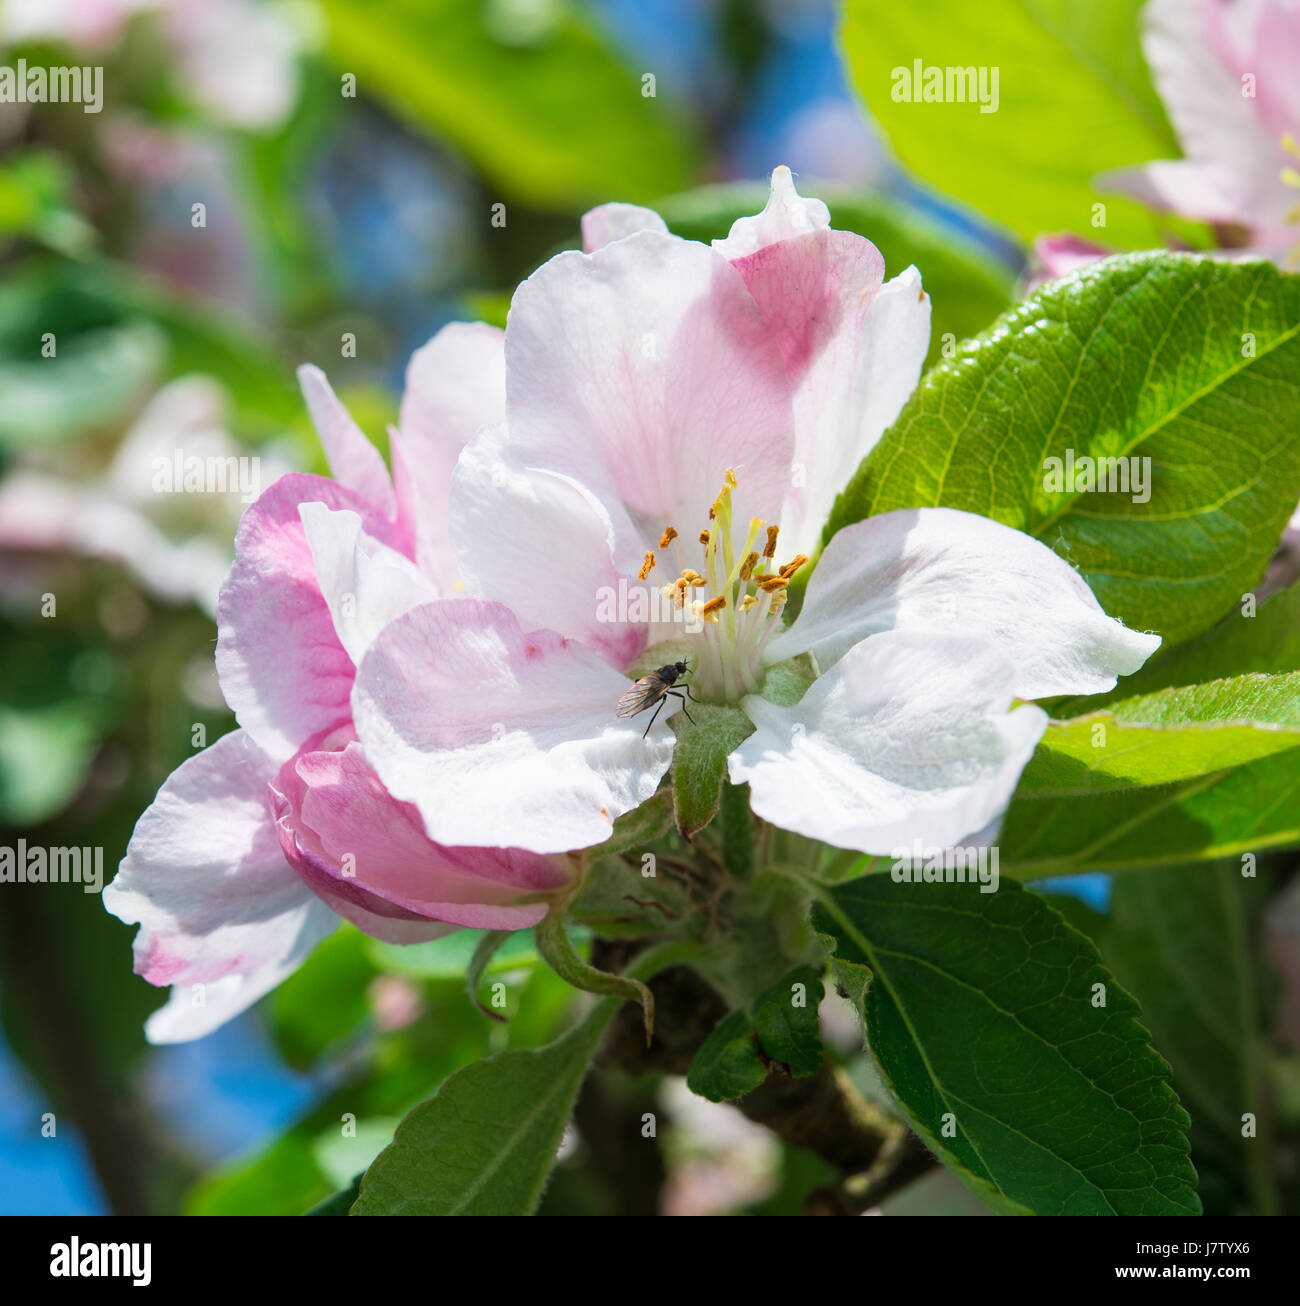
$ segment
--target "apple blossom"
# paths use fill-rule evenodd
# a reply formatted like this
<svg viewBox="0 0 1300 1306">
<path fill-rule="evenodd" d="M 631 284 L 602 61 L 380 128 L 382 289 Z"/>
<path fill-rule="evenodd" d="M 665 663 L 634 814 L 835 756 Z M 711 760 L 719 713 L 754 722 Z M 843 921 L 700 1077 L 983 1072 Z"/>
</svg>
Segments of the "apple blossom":
<svg viewBox="0 0 1300 1306">
<path fill-rule="evenodd" d="M 338 480 L 291 474 L 274 483 L 245 511 L 236 540 L 236 557 L 218 602 L 217 672 L 241 727 L 183 764 L 166 782 L 137 826 L 116 879 L 103 891 L 107 909 L 140 928 L 135 941 L 136 970 L 152 983 L 173 986 L 172 999 L 148 1021 L 147 1034 L 156 1043 L 200 1037 L 247 1007 L 292 971 L 342 916 L 380 940 L 406 943 L 438 937 L 459 926 L 508 929 L 533 925 L 547 909 L 538 898 L 570 881 L 564 863 L 520 850 L 446 847 L 429 840 L 414 809 L 389 797 L 369 767 L 351 729 L 348 702 L 354 672 L 395 575 L 421 600 L 442 594 L 448 571 L 440 559 L 439 522 L 446 514 L 446 479 L 462 442 L 491 408 L 474 402 L 491 366 L 450 389 L 430 387 L 427 374 L 456 374 L 458 355 L 471 341 L 480 362 L 499 344 L 499 334 L 480 326 L 451 326 L 413 356 L 399 429 L 393 433 L 395 479 L 315 368 L 300 370 L 304 394 Z M 334 588 L 351 583 L 353 592 L 332 616 L 317 579 L 318 570 Z M 338 523 L 338 540 L 322 529 L 322 516 Z M 350 618 L 353 597 L 363 616 Z"/>
<path fill-rule="evenodd" d="M 672 237 L 652 211 L 613 204 L 586 215 L 583 250 L 558 254 L 518 288 L 506 329 L 449 326 L 413 358 L 389 471 L 315 368 L 301 370 L 304 394 L 337 478 L 285 476 L 246 511 L 218 608 L 218 676 L 241 728 L 180 767 L 141 820 L 106 902 L 123 920 L 140 922 L 136 968 L 175 993 L 149 1027 L 154 1039 L 196 1037 L 249 1004 L 290 971 L 340 915 L 382 940 L 413 943 L 460 925 L 506 930 L 537 923 L 575 881 L 573 853 L 605 842 L 616 820 L 654 795 L 689 724 L 643 726 L 615 715 L 629 679 L 672 656 L 686 657 L 708 735 L 761 818 L 841 847 L 879 853 L 913 840 L 948 845 L 997 821 L 1047 721 L 1041 708 L 1013 700 L 1109 689 L 1160 643 L 1107 617 L 1074 569 L 1041 543 L 986 518 L 939 508 L 894 512 L 842 529 L 822 551 L 795 622 L 784 619 L 790 585 L 816 553 L 835 496 L 915 388 L 929 340 L 929 303 L 913 267 L 886 282 L 881 254 L 861 236 L 832 230 L 825 205 L 798 195 L 787 169 L 776 170 L 767 207 L 711 246 Z"/>
<path fill-rule="evenodd" d="M 1300 8 L 1286 0 L 1152 0 L 1143 11 L 1143 47 L 1162 99 L 1182 145 L 1185 158 L 1108 174 L 1103 180 L 1155 209 L 1242 230 L 1245 248 L 1285 265 L 1293 259 L 1300 236 L 1300 146 L 1295 142 L 1300 133 Z"/>
<path fill-rule="evenodd" d="M 451 485 L 452 542 L 470 598 L 417 604 L 382 629 L 362 659 L 351 701 L 358 735 L 388 792 L 418 807 L 432 839 L 472 847 L 501 842 L 547 854 L 600 844 L 618 816 L 652 796 L 670 765 L 678 723 L 649 732 L 613 714 L 629 677 L 679 657 L 689 661 L 695 695 L 730 716 L 729 777 L 750 784 L 753 811 L 773 823 L 846 848 L 883 853 L 914 838 L 946 845 L 997 820 L 1047 721 L 1039 707 L 1012 705 L 1013 699 L 1104 691 L 1141 665 L 1160 641 L 1110 620 L 1075 571 L 1043 544 L 985 518 L 938 508 L 890 513 L 840 530 L 822 554 L 797 621 L 787 628 L 782 614 L 790 582 L 807 563 L 835 495 L 914 387 L 927 344 L 929 308 L 914 268 L 885 283 L 881 255 L 862 237 L 831 230 L 825 206 L 796 195 L 788 170 L 777 169 L 768 206 L 711 248 L 670 236 L 656 215 L 624 205 L 595 211 L 584 223 L 586 251 L 559 254 L 518 288 L 506 331 L 505 421 L 480 433 L 462 452 Z M 799 673 L 818 677 L 801 699 L 788 688 Z"/>
</svg>

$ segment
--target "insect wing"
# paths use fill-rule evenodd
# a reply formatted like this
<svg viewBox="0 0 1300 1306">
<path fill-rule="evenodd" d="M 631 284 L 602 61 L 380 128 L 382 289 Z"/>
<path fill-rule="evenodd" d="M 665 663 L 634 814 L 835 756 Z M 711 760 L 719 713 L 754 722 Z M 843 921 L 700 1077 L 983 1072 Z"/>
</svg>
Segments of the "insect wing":
<svg viewBox="0 0 1300 1306">
<path fill-rule="evenodd" d="M 617 704 L 616 713 L 618 717 L 633 716 L 655 703 L 666 692 L 666 685 L 656 673 L 639 679 L 623 694 Z"/>
</svg>

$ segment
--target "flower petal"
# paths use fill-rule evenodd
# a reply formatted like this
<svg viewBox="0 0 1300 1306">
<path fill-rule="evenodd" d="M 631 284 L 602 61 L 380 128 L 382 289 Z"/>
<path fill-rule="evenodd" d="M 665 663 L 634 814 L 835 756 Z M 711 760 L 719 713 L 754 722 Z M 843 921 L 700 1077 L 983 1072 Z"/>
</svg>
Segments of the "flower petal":
<svg viewBox="0 0 1300 1306">
<path fill-rule="evenodd" d="M 452 482 L 451 515 L 460 572 L 469 593 L 506 604 L 526 624 L 558 630 L 600 652 L 614 666 L 622 668 L 642 649 L 648 636 L 644 624 L 612 619 L 601 600 L 620 593 L 620 578 L 636 572 L 645 555 L 633 524 L 623 515 L 621 532 L 615 528 L 610 509 L 577 479 L 564 473 L 517 465 L 503 426 L 482 432 L 464 451 Z M 616 555 L 618 535 L 638 542 L 634 551 Z"/>
<path fill-rule="evenodd" d="M 386 624 L 416 607 L 439 596 L 431 582 L 407 557 L 365 534 L 360 516 L 351 510 L 333 510 L 318 502 L 299 504 L 299 514 L 315 566 L 320 592 L 330 612 L 335 632 L 354 665 L 359 665 L 366 649 Z"/>
<path fill-rule="evenodd" d="M 644 230 L 656 231 L 667 235 L 668 229 L 662 217 L 654 210 L 631 204 L 614 202 L 602 205 L 584 214 L 581 223 L 584 252 L 590 253 L 606 244 Z"/>
<path fill-rule="evenodd" d="M 791 490 L 780 522 L 782 549 L 815 555 L 834 501 L 863 459 L 894 420 L 919 381 L 929 342 L 931 305 L 914 266 L 883 285 L 884 262 L 873 244 L 852 233 L 826 230 L 772 245 L 736 265 L 776 335 L 795 384 L 796 441 Z"/>
<path fill-rule="evenodd" d="M 390 476 L 380 452 L 361 430 L 332 389 L 323 371 L 312 365 L 302 365 L 297 371 L 300 386 L 318 435 L 325 450 L 335 479 L 369 503 L 387 518 L 394 518 L 396 511 L 396 501 Z"/>
<path fill-rule="evenodd" d="M 466 599 L 437 601 L 417 609 L 387 627 L 363 660 L 353 697 L 354 721 L 369 761 L 392 797 L 418 807 L 430 838 L 445 845 L 519 848 L 539 853 L 555 853 L 597 844 L 609 836 L 615 818 L 651 798 L 672 757 L 673 735 L 661 721 L 644 741 L 640 722 L 617 719 L 614 708 L 629 682 L 588 649 L 546 630 L 524 633 L 514 615 L 503 605 Z M 669 699 L 663 715 L 678 707 Z"/>
<path fill-rule="evenodd" d="M 512 929 L 531 927 L 546 913 L 545 901 L 522 903 L 518 900 L 562 887 L 569 878 L 565 870 L 545 858 L 516 849 L 443 847 L 428 839 L 417 809 L 387 794 L 348 728 L 306 750 L 282 769 L 272 789 L 281 845 L 286 856 L 316 893 L 340 914 L 366 932 L 389 942 L 407 943 L 437 937 L 456 927 Z"/>
<path fill-rule="evenodd" d="M 169 1042 L 201 1037 L 243 1010 L 292 972 L 317 942 L 335 927 L 338 919 L 303 883 L 282 855 L 267 800 L 267 783 L 275 774 L 274 764 L 243 731 L 234 731 L 183 764 L 170 776 L 136 827 L 116 878 L 102 891 L 106 908 L 125 922 L 141 924 L 134 943 L 135 970 L 151 983 L 175 985 L 171 1001 L 151 1017 L 145 1031 L 152 1042 Z"/>
<path fill-rule="evenodd" d="M 865 636 L 895 628 L 936 633 L 963 631 L 998 648 L 1015 667 L 1014 693 L 1023 698 L 1102 692 L 1115 687 L 1117 675 L 1135 672 L 1159 645 L 1159 636 L 1129 630 L 1106 615 L 1083 579 L 1068 563 L 1032 537 L 979 515 L 943 508 L 897 510 L 850 525 L 835 534 L 819 559 L 795 625 L 770 642 L 766 660 L 774 663 L 811 650 L 824 671 Z"/>
<path fill-rule="evenodd" d="M 741 702 L 758 729 L 728 758 L 732 783 L 749 783 L 754 813 L 777 825 L 834 846 L 882 855 L 914 842 L 949 848 L 1000 816 L 1049 719 L 1041 709 L 1029 705 L 1007 713 L 1013 697 L 1011 664 L 991 646 L 957 636 L 891 631 L 868 638 L 847 652 L 793 707 L 781 707 L 752 695 Z"/>
<path fill-rule="evenodd" d="M 391 440 L 395 482 L 404 520 L 412 521 L 416 539 L 416 557 L 422 569 L 436 581 L 443 596 L 450 596 L 458 578 L 449 538 L 448 503 L 452 474 L 462 448 L 484 427 L 501 423 L 505 410 L 504 332 L 485 323 L 450 323 L 413 355 L 407 369 L 399 425 Z"/>
<path fill-rule="evenodd" d="M 506 338 L 508 436 L 517 465 L 555 470 L 587 485 L 610 510 L 617 532 L 624 517 L 637 527 L 636 540 L 617 539 L 619 555 L 654 546 L 667 523 L 692 535 L 703 526 L 728 468 L 740 479 L 734 497 L 736 520 L 776 520 L 788 489 L 793 445 L 792 389 L 779 348 L 737 271 L 710 247 L 643 230 L 588 254 L 561 252 L 526 280 L 514 295 Z"/>
<path fill-rule="evenodd" d="M 1294 86 L 1295 42 L 1287 55 L 1286 24 L 1270 25 L 1282 64 L 1280 77 L 1255 43 L 1256 25 L 1264 7 L 1257 1 L 1228 7 L 1215 0 L 1150 0 L 1143 12 L 1143 49 L 1162 99 L 1186 156 L 1186 162 L 1157 162 L 1144 169 L 1105 175 L 1098 183 L 1126 191 L 1155 207 L 1206 220 L 1269 228 L 1280 226 L 1295 197 L 1280 181 L 1280 170 L 1287 160 L 1280 144 L 1280 125 L 1270 122 L 1272 106 L 1284 102 L 1283 85 Z M 1257 80 L 1255 95 L 1244 94 L 1241 73 L 1250 72 Z"/>
<path fill-rule="evenodd" d="M 801 197 L 796 190 L 790 169 L 783 165 L 775 168 L 771 176 L 769 198 L 761 214 L 734 221 L 727 237 L 712 242 L 715 250 L 730 261 L 746 258 L 770 245 L 815 231 L 830 228 L 829 208 L 821 200 Z"/>
<path fill-rule="evenodd" d="M 296 475 L 283 476 L 244 512 L 235 540 L 235 562 L 220 594 L 217 609 L 218 637 L 216 663 L 222 690 L 239 723 L 277 763 L 293 755 L 303 741 L 347 718 L 354 666 L 339 639 L 317 579 L 315 562 L 299 515 L 299 504 L 313 502 L 358 513 L 367 535 L 392 548 L 398 545 L 395 527 L 363 499 L 323 477 Z"/>
</svg>

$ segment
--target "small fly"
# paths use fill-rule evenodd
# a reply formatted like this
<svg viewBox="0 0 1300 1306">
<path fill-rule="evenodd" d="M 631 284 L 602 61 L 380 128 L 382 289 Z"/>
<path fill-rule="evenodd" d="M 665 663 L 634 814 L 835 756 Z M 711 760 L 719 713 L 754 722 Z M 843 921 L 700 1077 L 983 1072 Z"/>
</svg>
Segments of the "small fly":
<svg viewBox="0 0 1300 1306">
<path fill-rule="evenodd" d="M 660 667 L 648 675 L 640 678 L 623 694 L 618 703 L 616 713 L 620 718 L 633 716 L 657 703 L 657 707 L 643 735 L 643 739 L 648 736 L 649 731 L 668 697 L 674 697 L 681 702 L 688 720 L 695 724 L 686 705 L 688 697 L 695 701 L 689 685 L 676 683 L 689 672 L 686 661 L 677 661 Z"/>
</svg>

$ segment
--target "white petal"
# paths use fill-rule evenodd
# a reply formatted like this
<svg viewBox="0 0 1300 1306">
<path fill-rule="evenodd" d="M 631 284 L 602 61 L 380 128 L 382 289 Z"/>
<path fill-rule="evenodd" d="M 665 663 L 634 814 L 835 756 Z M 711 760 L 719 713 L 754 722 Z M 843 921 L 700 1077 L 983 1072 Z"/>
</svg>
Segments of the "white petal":
<svg viewBox="0 0 1300 1306">
<path fill-rule="evenodd" d="M 336 480 L 362 497 L 387 517 L 392 518 L 397 510 L 392 483 L 382 455 L 361 430 L 332 389 L 323 371 L 313 365 L 302 365 L 297 373 L 303 395 Z"/>
<path fill-rule="evenodd" d="M 919 840 L 926 846 L 947 848 L 980 831 L 1001 814 L 1048 720 L 1044 711 L 1031 705 L 1006 712 L 1013 698 L 1011 666 L 995 649 L 970 639 L 898 631 L 873 636 L 854 647 L 792 707 L 780 707 L 752 695 L 741 702 L 758 729 L 728 758 L 732 783 L 749 782 L 754 813 L 780 826 L 836 846 L 882 856 Z"/>
<path fill-rule="evenodd" d="M 833 504 L 861 462 L 893 422 L 918 384 L 929 344 L 931 305 L 916 268 L 911 266 L 876 290 L 866 314 L 857 320 L 846 310 L 843 324 L 799 384 L 795 402 L 797 428 L 795 461 L 802 483 L 792 492 L 781 520 L 782 551 L 815 555 Z"/>
<path fill-rule="evenodd" d="M 386 624 L 416 607 L 439 596 L 434 586 L 405 556 L 365 534 L 359 515 L 349 510 L 332 510 L 322 503 L 301 503 L 298 511 L 315 564 L 322 595 L 329 608 L 337 636 L 355 666 L 359 665 L 367 648 Z"/>
<path fill-rule="evenodd" d="M 526 625 L 557 630 L 603 653 L 613 666 L 624 667 L 643 647 L 646 637 L 643 625 L 609 620 L 607 596 L 620 593 L 620 577 L 636 573 L 644 557 L 643 541 L 625 513 L 620 515 L 621 530 L 615 526 L 611 513 L 619 513 L 619 504 L 604 505 L 580 480 L 560 472 L 518 465 L 503 426 L 482 432 L 462 454 L 452 484 L 450 512 L 459 570 L 469 594 L 505 603 Z M 627 544 L 619 551 L 620 535 Z"/>
<path fill-rule="evenodd" d="M 768 645 L 767 660 L 774 663 L 811 650 L 824 671 L 865 636 L 895 628 L 939 635 L 959 632 L 997 647 L 1015 668 L 1014 692 L 1022 698 L 1103 692 L 1115 686 L 1118 675 L 1134 673 L 1159 646 L 1160 636 L 1133 631 L 1107 616 L 1081 576 L 1053 551 L 1028 535 L 978 515 L 942 507 L 893 511 L 849 525 L 834 536 L 820 557 L 795 624 Z"/>
<path fill-rule="evenodd" d="M 505 408 L 504 331 L 482 323 L 450 323 L 413 355 L 407 369 L 399 425 L 391 440 L 395 483 L 404 513 L 415 525 L 418 564 L 438 582 L 443 595 L 450 595 L 458 577 L 449 539 L 448 502 L 452 474 L 462 448 L 483 428 L 503 421 Z"/>
<path fill-rule="evenodd" d="M 172 1001 L 152 1017 L 146 1032 L 156 1042 L 200 1037 L 250 1005 L 298 966 L 315 944 L 337 925 L 337 918 L 310 891 L 283 858 L 267 798 L 267 785 L 276 768 L 242 731 L 234 731 L 186 762 L 170 776 L 136 827 L 117 876 L 102 892 L 106 908 L 125 922 L 141 924 L 134 943 L 135 970 L 152 983 L 175 985 Z"/>
<path fill-rule="evenodd" d="M 629 682 L 588 649 L 548 631 L 524 632 L 511 612 L 499 604 L 464 598 L 426 604 L 386 627 L 361 664 L 353 697 L 354 721 L 368 760 L 393 798 L 416 805 L 432 840 L 456 846 L 515 847 L 539 853 L 561 852 L 603 842 L 617 817 L 649 799 L 670 763 L 674 736 L 663 720 L 678 706 L 670 699 L 648 739 L 641 739 L 646 717 L 620 721 L 614 711 Z"/>
<path fill-rule="evenodd" d="M 631 204 L 614 202 L 603 205 L 584 213 L 581 223 L 584 250 L 589 253 L 611 242 L 645 230 L 667 234 L 668 229 L 662 217 L 654 210 Z"/>
<path fill-rule="evenodd" d="M 713 247 L 729 261 L 744 258 L 772 244 L 813 230 L 829 228 L 830 214 L 825 203 L 818 199 L 801 197 L 796 190 L 790 169 L 782 164 L 774 170 L 771 177 L 769 198 L 763 211 L 757 215 L 736 220 L 726 238 L 712 241 Z"/>
</svg>

